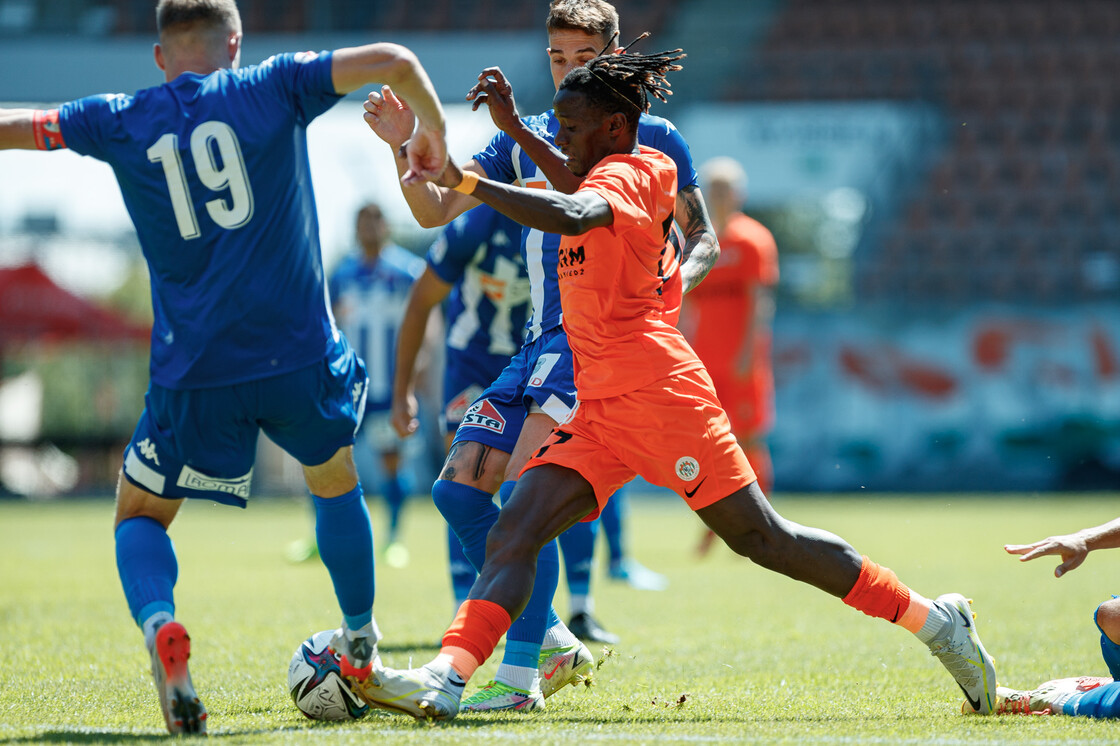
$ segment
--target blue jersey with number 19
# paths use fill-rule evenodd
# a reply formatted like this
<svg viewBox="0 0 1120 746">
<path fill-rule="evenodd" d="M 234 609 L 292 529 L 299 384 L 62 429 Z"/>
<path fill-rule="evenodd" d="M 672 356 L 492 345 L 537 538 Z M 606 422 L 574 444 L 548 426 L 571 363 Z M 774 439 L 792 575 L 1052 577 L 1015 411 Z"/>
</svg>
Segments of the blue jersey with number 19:
<svg viewBox="0 0 1120 746">
<path fill-rule="evenodd" d="M 151 381 L 166 388 L 187 389 L 228 385 L 299 369 L 322 359 L 335 332 L 327 304 L 316 212 L 306 149 L 306 125 L 339 100 L 331 80 L 331 53 L 280 54 L 252 67 L 219 70 L 205 76 L 186 72 L 168 83 L 128 94 L 93 96 L 64 104 L 59 111 L 60 128 L 67 147 L 106 162 L 113 168 L 150 269 L 154 318 L 151 358 Z"/>
</svg>

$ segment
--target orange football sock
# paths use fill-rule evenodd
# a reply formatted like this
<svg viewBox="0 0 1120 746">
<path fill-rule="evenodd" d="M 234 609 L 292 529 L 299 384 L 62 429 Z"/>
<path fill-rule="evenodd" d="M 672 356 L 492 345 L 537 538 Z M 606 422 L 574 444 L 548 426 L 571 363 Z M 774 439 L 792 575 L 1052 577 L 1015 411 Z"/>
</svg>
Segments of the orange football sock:
<svg viewBox="0 0 1120 746">
<path fill-rule="evenodd" d="M 474 672 L 492 653 L 498 642 L 512 624 L 509 613 L 496 603 L 482 599 L 469 599 L 461 605 L 456 616 L 443 637 L 441 654 L 450 656 L 452 667 L 466 682 Z"/>
<path fill-rule="evenodd" d="M 929 612 L 929 601 L 917 594 L 913 594 L 908 587 L 901 583 L 893 571 L 870 560 L 864 555 L 859 576 L 853 587 L 843 599 L 844 603 L 870 616 L 886 619 L 892 623 L 896 623 L 915 633 L 921 629 Z"/>
</svg>

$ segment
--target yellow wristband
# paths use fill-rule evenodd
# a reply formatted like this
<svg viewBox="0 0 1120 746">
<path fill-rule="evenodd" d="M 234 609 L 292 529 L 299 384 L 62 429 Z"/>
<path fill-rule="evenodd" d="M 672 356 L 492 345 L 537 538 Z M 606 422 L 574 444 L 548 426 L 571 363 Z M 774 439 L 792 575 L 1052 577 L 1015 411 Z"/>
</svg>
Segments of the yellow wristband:
<svg viewBox="0 0 1120 746">
<path fill-rule="evenodd" d="M 463 171 L 461 181 L 453 190 L 468 195 L 473 193 L 479 182 L 479 176 L 473 172 Z"/>
</svg>

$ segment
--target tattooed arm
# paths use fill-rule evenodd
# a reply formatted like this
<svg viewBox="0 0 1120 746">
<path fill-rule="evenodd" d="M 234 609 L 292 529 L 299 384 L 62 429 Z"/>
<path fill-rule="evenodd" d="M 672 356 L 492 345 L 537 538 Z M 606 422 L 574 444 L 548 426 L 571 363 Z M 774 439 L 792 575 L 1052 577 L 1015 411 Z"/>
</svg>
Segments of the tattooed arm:
<svg viewBox="0 0 1120 746">
<path fill-rule="evenodd" d="M 698 186 L 690 185 L 679 191 L 676 198 L 675 217 L 684 234 L 685 242 L 681 270 L 683 292 L 688 293 L 701 282 L 719 258 L 720 250 L 717 238 L 707 212 L 702 194 Z"/>
</svg>

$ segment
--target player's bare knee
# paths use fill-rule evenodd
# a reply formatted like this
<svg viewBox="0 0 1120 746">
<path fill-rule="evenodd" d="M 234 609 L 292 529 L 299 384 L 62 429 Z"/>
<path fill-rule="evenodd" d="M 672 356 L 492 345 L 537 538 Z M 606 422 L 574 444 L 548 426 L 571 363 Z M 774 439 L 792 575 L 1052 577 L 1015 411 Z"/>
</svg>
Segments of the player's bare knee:
<svg viewBox="0 0 1120 746">
<path fill-rule="evenodd" d="M 1103 603 L 1098 607 L 1095 614 L 1097 623 L 1103 632 L 1109 639 L 1115 643 L 1120 644 L 1120 599 L 1111 599 Z"/>
<path fill-rule="evenodd" d="M 439 478 L 476 488 L 491 493 L 496 492 L 501 483 L 509 455 L 484 444 L 468 441 L 461 441 L 453 445 L 448 454 L 440 473 Z"/>
</svg>

